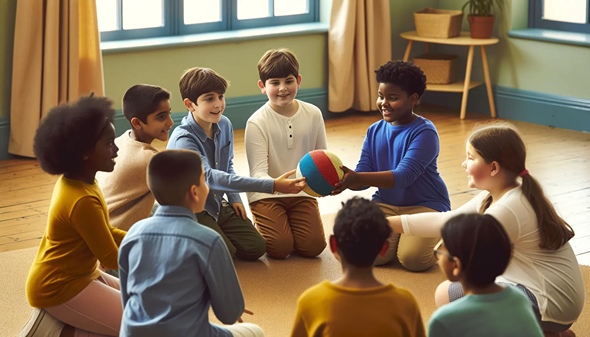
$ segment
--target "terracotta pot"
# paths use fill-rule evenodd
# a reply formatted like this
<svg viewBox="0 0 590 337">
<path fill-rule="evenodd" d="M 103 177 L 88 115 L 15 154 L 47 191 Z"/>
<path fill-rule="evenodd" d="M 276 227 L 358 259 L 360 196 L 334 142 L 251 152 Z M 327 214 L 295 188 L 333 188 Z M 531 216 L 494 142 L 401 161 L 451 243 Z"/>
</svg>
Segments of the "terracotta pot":
<svg viewBox="0 0 590 337">
<path fill-rule="evenodd" d="M 483 39 L 491 38 L 492 36 L 494 20 L 494 16 L 479 16 L 469 15 L 467 19 L 469 23 L 471 36 L 472 38 Z"/>
</svg>

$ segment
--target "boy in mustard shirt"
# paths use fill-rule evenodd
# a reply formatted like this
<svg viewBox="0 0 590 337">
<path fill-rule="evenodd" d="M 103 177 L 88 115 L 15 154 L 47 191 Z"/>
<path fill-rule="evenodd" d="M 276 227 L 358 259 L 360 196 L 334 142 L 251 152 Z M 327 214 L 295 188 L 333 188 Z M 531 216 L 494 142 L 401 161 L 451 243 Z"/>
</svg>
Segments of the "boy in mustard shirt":
<svg viewBox="0 0 590 337">
<path fill-rule="evenodd" d="M 335 218 L 334 233 L 329 239 L 330 249 L 342 266 L 344 277 L 332 282 L 325 281 L 306 290 L 299 298 L 294 326 L 291 333 L 291 337 L 318 336 L 329 336 L 348 337 L 369 336 L 373 337 L 384 336 L 426 337 L 425 331 L 419 308 L 415 298 L 408 290 L 397 287 L 392 284 L 383 284 L 373 276 L 373 262 L 377 256 L 386 252 L 388 244 L 386 240 L 392 233 L 384 214 L 375 203 L 363 198 L 355 197 L 346 202 Z"/>
</svg>

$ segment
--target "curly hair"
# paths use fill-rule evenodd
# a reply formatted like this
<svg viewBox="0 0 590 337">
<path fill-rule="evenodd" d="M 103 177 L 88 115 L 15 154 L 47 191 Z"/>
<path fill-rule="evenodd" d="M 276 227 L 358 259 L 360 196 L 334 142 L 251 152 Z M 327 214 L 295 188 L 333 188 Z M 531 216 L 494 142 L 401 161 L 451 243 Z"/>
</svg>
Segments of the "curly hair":
<svg viewBox="0 0 590 337">
<path fill-rule="evenodd" d="M 92 95 L 82 97 L 76 101 L 68 104 L 61 104 L 51 109 L 43 119 L 35 134 L 33 149 L 42 169 L 49 174 L 72 174 L 80 172 L 83 166 L 83 158 L 96 144 L 104 128 L 113 122 L 115 112 L 112 106 L 112 101 L 105 97 L 97 97 Z"/>
<path fill-rule="evenodd" d="M 390 61 L 382 65 L 375 71 L 376 75 L 376 81 L 379 83 L 387 83 L 394 84 L 398 86 L 409 95 L 416 93 L 420 98 L 426 90 L 426 77 L 423 71 L 417 66 L 410 62 L 398 60 L 394 61 Z"/>
<path fill-rule="evenodd" d="M 338 213 L 335 220 L 334 231 L 334 235 L 339 250 L 343 258 L 349 263 L 357 267 L 367 267 L 371 266 L 392 231 L 382 210 L 374 203 L 367 199 L 359 197 L 353 197 L 344 203 L 342 208 Z"/>
<path fill-rule="evenodd" d="M 157 110 L 162 101 L 169 100 L 170 98 L 170 92 L 159 86 L 144 84 L 137 84 L 127 90 L 123 97 L 123 114 L 128 121 L 135 117 L 142 121 L 143 123 L 147 123 L 148 116 Z"/>
</svg>

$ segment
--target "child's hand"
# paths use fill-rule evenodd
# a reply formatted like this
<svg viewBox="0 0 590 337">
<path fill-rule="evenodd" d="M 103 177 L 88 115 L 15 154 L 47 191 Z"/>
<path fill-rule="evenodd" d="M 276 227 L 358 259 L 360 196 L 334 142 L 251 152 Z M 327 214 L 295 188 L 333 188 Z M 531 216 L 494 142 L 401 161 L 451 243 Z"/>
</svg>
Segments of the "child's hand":
<svg viewBox="0 0 590 337">
<path fill-rule="evenodd" d="M 348 188 L 355 189 L 361 188 L 358 183 L 359 179 L 359 174 L 345 166 L 340 167 L 344 172 L 344 176 L 339 182 L 335 184 L 335 189 L 331 193 L 331 195 L 335 195 L 339 194 Z"/>
<path fill-rule="evenodd" d="M 290 171 L 285 173 L 279 177 L 274 180 L 274 186 L 273 188 L 274 192 L 278 192 L 286 194 L 295 194 L 300 192 L 306 185 L 305 178 L 288 179 L 288 177 L 296 173 L 296 168 Z"/>
<path fill-rule="evenodd" d="M 243 204 L 244 203 L 238 202 L 232 204 L 232 207 L 236 215 L 243 219 L 244 220 L 246 220 L 247 216 L 245 208 Z"/>
<path fill-rule="evenodd" d="M 246 308 L 244 310 L 245 315 L 246 314 L 253 315 L 253 312 Z M 242 317 L 239 317 L 238 322 L 239 323 L 243 323 L 243 321 Z"/>
</svg>

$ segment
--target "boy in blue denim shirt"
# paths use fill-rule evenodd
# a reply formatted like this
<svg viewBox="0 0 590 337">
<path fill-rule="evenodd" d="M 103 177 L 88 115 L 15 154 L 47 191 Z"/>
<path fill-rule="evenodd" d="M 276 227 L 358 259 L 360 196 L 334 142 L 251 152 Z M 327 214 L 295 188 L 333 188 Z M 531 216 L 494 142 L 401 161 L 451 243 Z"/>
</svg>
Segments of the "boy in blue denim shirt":
<svg viewBox="0 0 590 337">
<path fill-rule="evenodd" d="M 119 249 L 120 285 L 123 308 L 120 336 L 160 337 L 165 336 L 233 337 L 237 336 L 262 337 L 264 332 L 256 325 L 249 323 L 235 324 L 245 310 L 244 299 L 231 257 L 219 234 L 208 228 L 197 225 L 195 213 L 203 210 L 209 189 L 206 183 L 201 160 L 198 154 L 187 150 L 170 150 L 157 153 L 148 164 L 148 185 L 160 206 L 152 217 L 139 221 L 131 227 Z M 210 307 L 218 319 L 227 327 L 209 323 L 209 311 Z"/>
<path fill-rule="evenodd" d="M 240 176 L 236 174 L 233 165 L 233 128 L 229 119 L 222 115 L 225 108 L 225 92 L 228 86 L 228 81 L 212 69 L 195 67 L 188 70 L 181 77 L 179 87 L 183 102 L 189 113 L 183 118 L 180 125 L 172 132 L 167 149 L 188 149 L 196 151 L 201 155 L 206 181 L 210 188 L 204 211 L 197 214 L 198 222 L 217 231 L 223 238 L 231 254 L 245 260 L 256 260 L 266 252 L 265 241 L 247 217 L 243 203 L 239 195 L 240 192 L 291 193 L 298 193 L 305 185 L 304 179 L 288 179 L 296 170 L 289 171 L 275 179 L 260 179 Z M 227 194 L 227 201 L 222 197 Z"/>
</svg>

